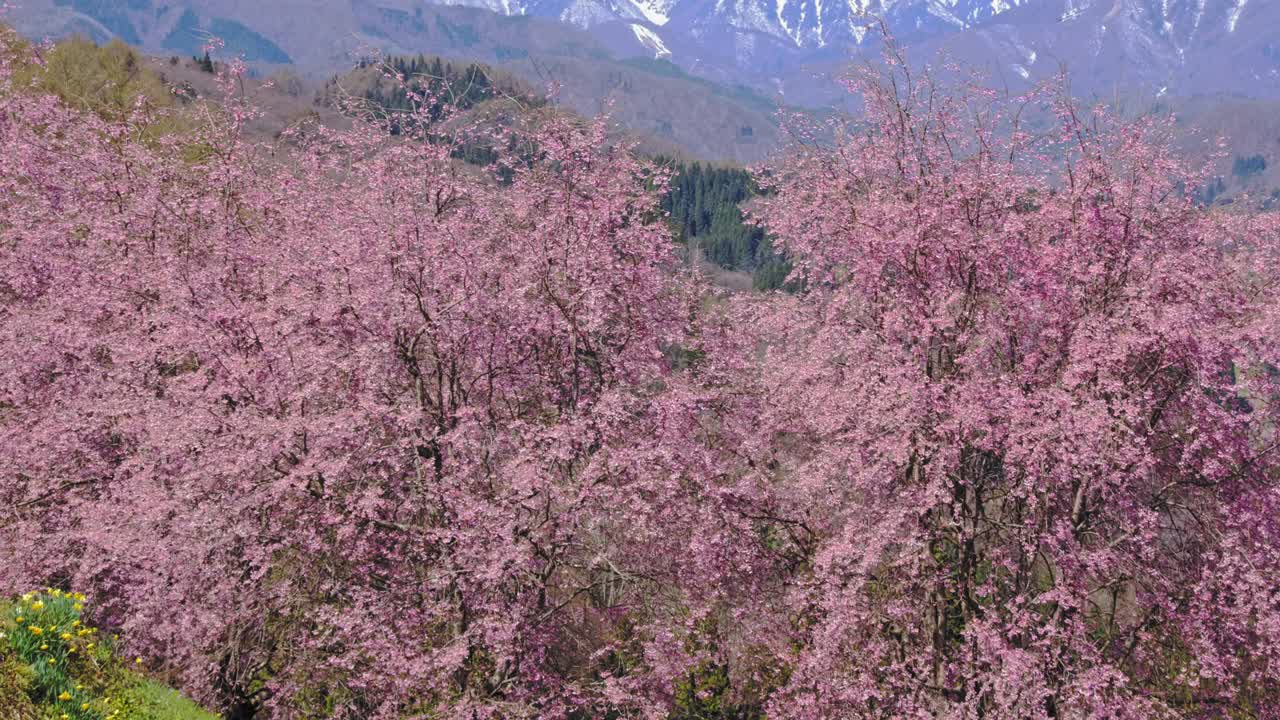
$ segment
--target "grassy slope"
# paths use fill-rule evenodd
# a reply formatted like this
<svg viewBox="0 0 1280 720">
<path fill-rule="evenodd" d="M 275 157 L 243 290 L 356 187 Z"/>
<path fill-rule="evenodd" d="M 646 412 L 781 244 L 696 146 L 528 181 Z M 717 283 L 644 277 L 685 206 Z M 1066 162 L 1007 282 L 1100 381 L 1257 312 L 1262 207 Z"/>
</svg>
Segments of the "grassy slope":
<svg viewBox="0 0 1280 720">
<path fill-rule="evenodd" d="M 90 676 L 85 665 L 72 665 L 71 679 L 97 701 L 111 698 L 110 707 L 116 710 L 113 720 L 216 720 L 219 716 L 206 710 L 173 689 L 157 682 L 132 669 L 118 655 L 101 652 L 94 657 L 95 672 Z M 0 720 L 62 720 L 65 712 L 56 698 L 41 697 L 33 666 L 21 660 L 13 642 L 16 629 L 14 603 L 0 600 Z"/>
</svg>

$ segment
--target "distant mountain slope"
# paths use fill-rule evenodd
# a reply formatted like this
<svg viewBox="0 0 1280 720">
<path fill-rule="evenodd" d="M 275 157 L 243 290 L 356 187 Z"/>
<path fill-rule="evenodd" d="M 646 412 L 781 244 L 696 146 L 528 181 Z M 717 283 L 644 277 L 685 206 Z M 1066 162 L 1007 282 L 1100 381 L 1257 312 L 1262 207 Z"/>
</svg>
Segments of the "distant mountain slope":
<svg viewBox="0 0 1280 720">
<path fill-rule="evenodd" d="M 559 100 L 583 114 L 596 114 L 608 106 L 615 120 L 633 130 L 653 152 L 684 154 L 701 159 L 741 162 L 758 161 L 777 145 L 773 102 L 745 88 L 722 87 L 690 75 L 676 65 L 656 60 L 667 55 L 655 50 L 653 38 L 623 25 L 617 38 L 538 17 L 502 15 L 474 8 L 437 6 L 396 0 L 343 0 L 335 3 L 312 0 L 274 0 L 270 3 L 224 0 L 157 2 L 150 0 L 31 0 L 12 17 L 21 31 L 36 37 L 83 33 L 99 41 L 121 36 L 155 55 L 199 55 L 208 37 L 217 36 L 226 44 L 222 56 L 240 55 L 267 73 L 289 65 L 315 80 L 343 70 L 374 51 L 388 55 L 430 54 L 489 63 L 521 76 L 540 92 L 555 91 Z"/>
<path fill-rule="evenodd" d="M 608 51 L 588 34 L 554 21 L 525 17 L 511 17 L 402 0 L 165 0 L 26 0 L 12 12 L 12 20 L 25 35 L 57 37 L 80 31 L 99 41 L 115 36 L 149 51 L 196 54 L 208 37 L 216 36 L 226 43 L 225 53 L 243 55 L 250 61 L 265 65 L 293 64 L 307 74 L 320 76 L 352 65 L 356 57 L 375 49 L 391 55 L 427 51 L 471 54 L 484 59 L 509 54 L 553 53 L 574 56 L 605 56 Z"/>
<path fill-rule="evenodd" d="M 974 29 L 935 40 L 921 49 L 943 48 L 962 59 L 986 62 L 1012 78 L 1040 78 L 1066 66 L 1078 88 L 1101 93 L 1138 88 L 1174 95 L 1234 93 L 1257 97 L 1280 98 L 1280 4 L 1271 0 L 1031 0 Z"/>
<path fill-rule="evenodd" d="M 36 37 L 84 33 L 100 41 L 115 36 L 155 53 L 196 55 L 208 37 L 216 35 L 226 43 L 226 54 L 238 54 L 268 71 L 289 64 L 307 76 L 322 77 L 350 66 L 354 59 L 375 50 L 387 54 L 427 53 L 504 65 L 540 86 L 560 83 L 562 99 L 581 112 L 595 112 L 610 98 L 618 117 L 659 142 L 669 142 L 705 158 L 750 161 L 765 155 L 775 134 L 768 97 L 794 105 L 823 106 L 842 96 L 834 79 L 853 57 L 875 57 L 878 35 L 866 28 L 882 17 L 916 63 L 944 55 L 987 70 L 1014 91 L 1068 68 L 1075 93 L 1107 97 L 1224 94 L 1280 100 L 1280 0 L 437 0 L 26 0 L 11 16 L 21 31 Z"/>
<path fill-rule="evenodd" d="M 876 36 L 866 28 L 875 18 L 883 19 L 901 42 L 922 45 L 917 60 L 942 47 L 971 61 L 989 64 L 1017 82 L 1043 78 L 1064 63 L 1092 88 L 1142 87 L 1185 94 L 1228 91 L 1268 97 L 1280 96 L 1280 3 L 1270 0 L 439 0 L 482 7 L 495 12 L 552 18 L 619 38 L 624 35 L 607 29 L 620 24 L 638 27 L 676 63 L 720 79 L 743 76 L 758 84 L 804 84 L 796 69 L 808 63 L 843 60 L 872 43 Z"/>
<path fill-rule="evenodd" d="M 877 34 L 867 32 L 868 24 L 881 17 L 919 61 L 942 49 L 966 61 L 984 65 L 1015 86 L 1049 76 L 1064 63 L 1087 91 L 1141 88 L 1181 95 L 1222 92 L 1280 98 L 1280 3 L 1275 0 L 434 0 L 116 0 L 26 0 L 15 14 L 20 30 L 38 36 L 81 32 L 101 41 L 113 36 L 149 49 L 190 53 L 210 33 L 222 37 L 230 50 L 262 64 L 294 63 L 305 72 L 328 73 L 348 63 L 353 55 L 371 47 L 393 53 L 433 52 L 499 62 L 534 55 L 599 59 L 604 56 L 666 58 L 697 76 L 781 92 L 794 102 L 820 103 L 833 95 L 829 69 L 874 46 Z"/>
</svg>

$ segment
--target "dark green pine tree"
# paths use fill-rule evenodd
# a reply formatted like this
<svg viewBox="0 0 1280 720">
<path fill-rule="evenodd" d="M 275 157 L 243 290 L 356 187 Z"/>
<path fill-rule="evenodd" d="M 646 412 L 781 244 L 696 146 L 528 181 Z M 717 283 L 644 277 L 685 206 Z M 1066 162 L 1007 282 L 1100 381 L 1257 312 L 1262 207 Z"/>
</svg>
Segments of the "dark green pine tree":
<svg viewBox="0 0 1280 720">
<path fill-rule="evenodd" d="M 698 249 L 706 260 L 724 268 L 752 273 L 754 286 L 764 290 L 783 288 L 790 266 L 773 248 L 767 235 L 762 228 L 746 222 L 741 210 L 741 204 L 761 193 L 750 174 L 742 169 L 717 167 L 698 163 L 681 163 L 659 159 L 674 166 L 675 173 L 662 200 L 662 208 L 669 213 L 671 224 L 680 241 Z"/>
</svg>

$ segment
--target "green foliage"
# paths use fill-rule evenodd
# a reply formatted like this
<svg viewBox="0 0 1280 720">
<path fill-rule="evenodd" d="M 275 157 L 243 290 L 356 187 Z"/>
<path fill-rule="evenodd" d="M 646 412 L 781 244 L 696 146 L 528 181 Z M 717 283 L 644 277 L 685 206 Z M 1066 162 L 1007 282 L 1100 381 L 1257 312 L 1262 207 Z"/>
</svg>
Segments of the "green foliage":
<svg viewBox="0 0 1280 720">
<path fill-rule="evenodd" d="M 789 262 L 776 255 L 764 264 L 757 268 L 753 274 L 753 286 L 758 290 L 769 290 L 782 289 L 788 287 L 787 280 L 792 268 Z"/>
<path fill-rule="evenodd" d="M 56 94 L 71 106 L 94 112 L 106 118 L 119 118 L 132 111 L 139 95 L 144 96 L 152 106 L 167 106 L 171 104 L 170 93 L 157 74 L 145 68 L 139 55 L 131 48 L 118 40 L 101 47 L 84 38 L 72 38 L 59 43 L 46 54 L 44 68 L 28 66 L 29 81 L 39 89 Z"/>
<path fill-rule="evenodd" d="M 748 171 L 732 168 L 720 168 L 695 162 L 690 164 L 678 163 L 668 191 L 662 201 L 662 209 L 669 213 L 671 222 L 679 240 L 699 252 L 705 260 L 727 269 L 751 272 L 756 289 L 769 290 L 782 288 L 790 269 L 789 264 L 775 251 L 763 228 L 745 222 L 740 205 L 761 192 Z"/>
<path fill-rule="evenodd" d="M 393 135 L 409 130 L 405 125 L 409 114 L 419 109 L 425 110 L 429 121 L 439 121 L 450 110 L 466 111 L 494 98 L 512 97 L 529 106 L 540 106 L 543 101 L 528 94 L 516 81 L 496 73 L 487 66 L 473 63 L 455 64 L 439 57 L 419 56 L 401 56 L 378 61 L 362 61 L 356 70 L 343 76 L 331 78 L 320 92 L 320 101 L 333 106 L 341 105 L 344 98 L 351 97 L 363 101 L 364 109 L 387 119 Z"/>
<path fill-rule="evenodd" d="M 83 37 L 68 38 L 44 52 L 42 63 L 33 62 L 30 45 L 16 38 L 12 30 L 0 24 L 0 36 L 5 36 L 9 61 L 14 69 L 12 88 L 19 92 L 46 93 L 53 94 L 70 107 L 95 114 L 109 121 L 120 121 L 128 117 L 134 121 L 133 127 L 140 131 L 138 139 L 149 141 L 190 129 L 190 119 L 171 111 L 175 95 L 158 74 L 148 69 L 138 53 L 117 39 L 102 47 Z M 140 107 L 137 99 L 146 97 L 146 103 Z M 176 92 L 195 94 L 187 88 Z"/>
</svg>

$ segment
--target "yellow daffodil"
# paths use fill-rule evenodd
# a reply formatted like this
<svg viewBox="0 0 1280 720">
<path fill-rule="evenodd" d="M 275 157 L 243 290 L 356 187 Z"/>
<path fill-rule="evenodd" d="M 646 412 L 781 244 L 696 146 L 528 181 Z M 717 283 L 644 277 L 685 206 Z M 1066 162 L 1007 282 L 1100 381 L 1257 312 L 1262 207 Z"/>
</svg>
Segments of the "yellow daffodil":
<svg viewBox="0 0 1280 720">
<path fill-rule="evenodd" d="M 64 702 L 70 700 L 72 696 L 68 692 L 64 691 L 58 697 L 59 700 Z"/>
<path fill-rule="evenodd" d="M 68 715 L 64 713 L 60 716 L 60 720 L 69 720 L 69 715 Z"/>
<path fill-rule="evenodd" d="M 81 625 L 81 621 L 77 619 L 73 621 L 72 626 L 73 627 L 78 627 Z"/>
<path fill-rule="evenodd" d="M 141 657 L 136 657 L 135 660 L 135 664 L 142 664 L 143 661 Z"/>
<path fill-rule="evenodd" d="M 42 610 L 44 607 L 44 603 L 38 600 L 31 605 L 32 609 L 38 611 Z"/>
<path fill-rule="evenodd" d="M 16 617 L 16 623 L 21 625 L 24 621 L 24 617 L 20 615 Z"/>
<path fill-rule="evenodd" d="M 71 640 L 73 636 L 72 635 L 72 634 L 68 632 L 64 632 L 59 636 L 64 640 Z"/>
<path fill-rule="evenodd" d="M 77 603 L 78 604 L 73 605 L 73 609 L 77 612 L 79 612 L 83 610 L 83 606 L 81 604 Z"/>
<path fill-rule="evenodd" d="M 30 626 L 29 629 L 32 634 L 38 636 L 42 634 L 43 630 L 38 626 Z"/>
<path fill-rule="evenodd" d="M 76 648 L 72 647 L 68 649 L 68 653 L 71 654 L 75 654 L 76 652 Z"/>
<path fill-rule="evenodd" d="M 42 650 L 46 650 L 48 649 L 48 645 L 46 644 L 41 644 L 40 649 Z"/>
<path fill-rule="evenodd" d="M 81 710 L 88 710 L 89 708 L 89 704 L 87 703 L 82 703 L 81 708 Z"/>
<path fill-rule="evenodd" d="M 92 649 L 94 648 L 95 644 L 96 643 L 91 642 L 89 644 L 88 642 L 87 649 L 93 650 Z"/>
</svg>

